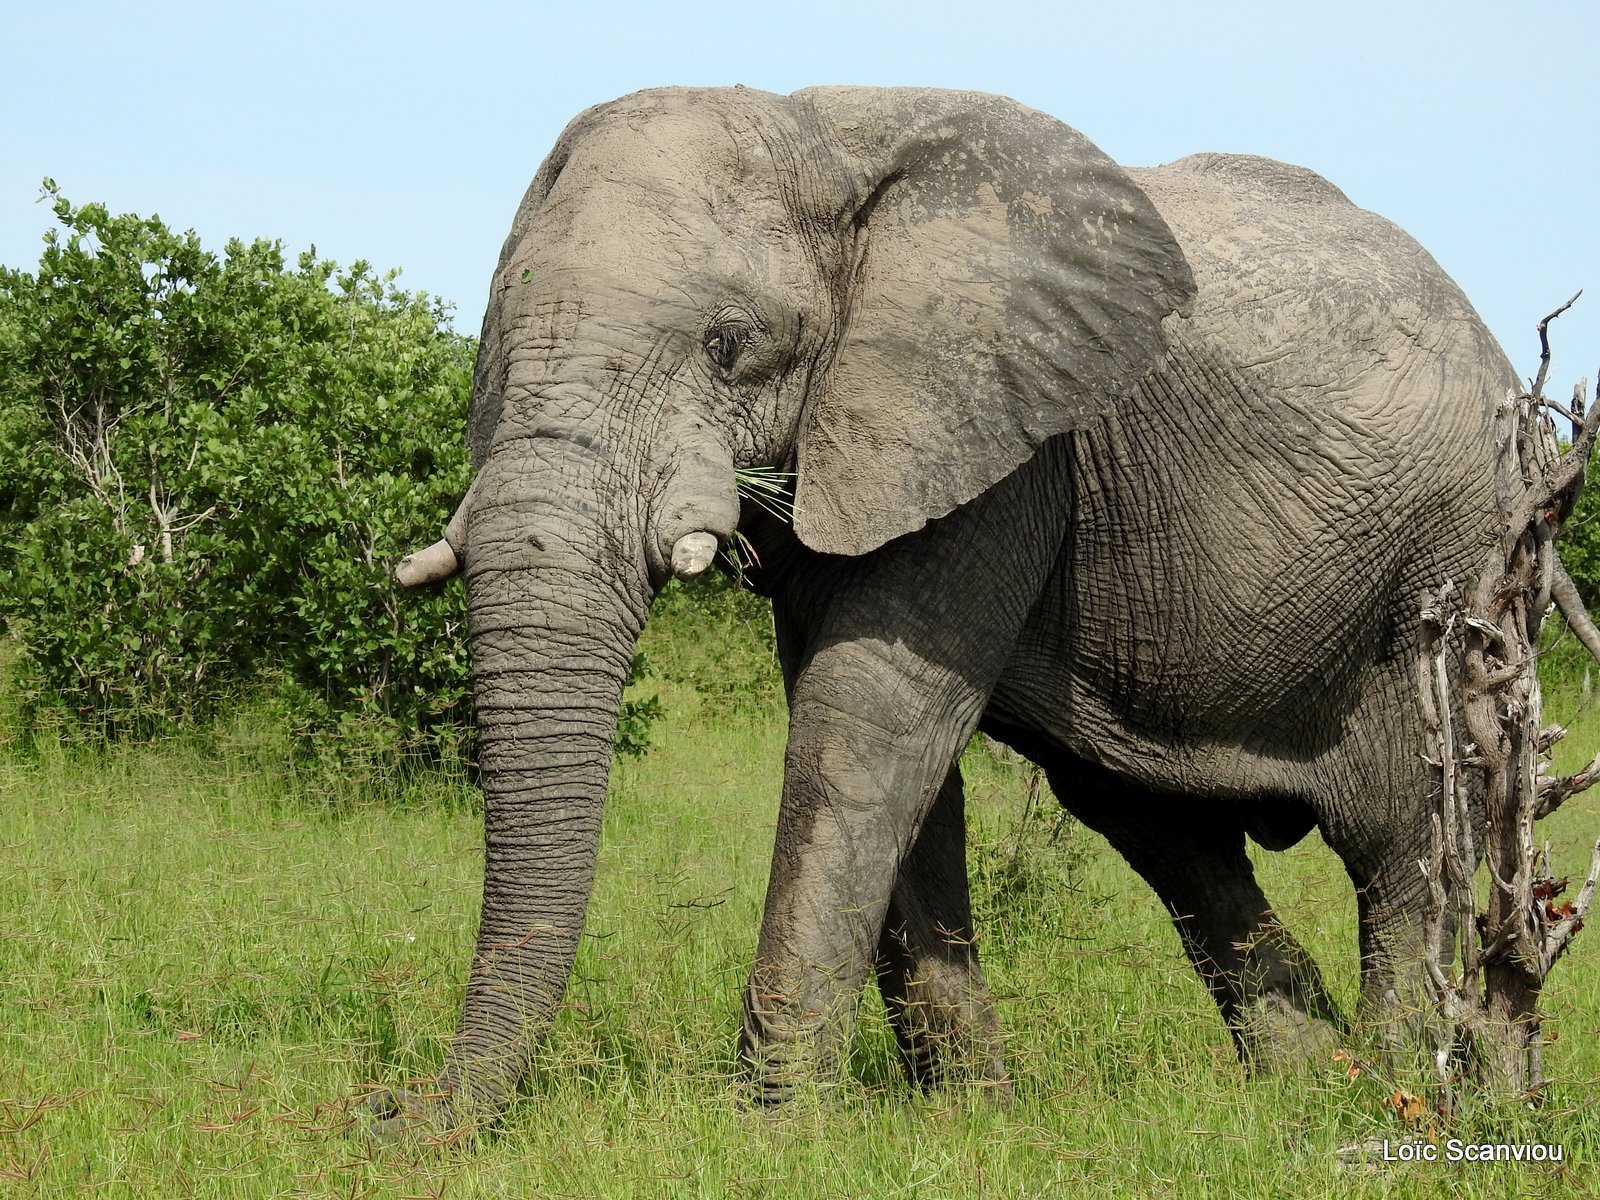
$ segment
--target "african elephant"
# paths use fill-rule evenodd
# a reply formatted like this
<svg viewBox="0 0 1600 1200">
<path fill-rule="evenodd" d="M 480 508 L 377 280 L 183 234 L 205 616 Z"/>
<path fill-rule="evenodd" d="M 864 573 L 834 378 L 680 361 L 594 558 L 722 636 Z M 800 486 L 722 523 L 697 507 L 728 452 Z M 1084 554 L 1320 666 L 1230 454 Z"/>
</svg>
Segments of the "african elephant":
<svg viewBox="0 0 1600 1200">
<path fill-rule="evenodd" d="M 1062 804 L 1108 840 L 1157 891 L 1247 1061 L 1327 1040 L 1340 1018 L 1311 960 L 1275 916 L 1246 858 L 1246 838 L 1280 850 L 1317 828 L 1349 870 L 1361 912 L 1361 1017 L 1384 1027 L 1417 1005 L 1430 793 L 1412 650 L 1421 592 L 1476 565 L 1494 514 L 1493 412 L 1516 377 L 1462 293 L 1417 243 L 1310 171 L 1255 157 L 1203 153 L 1156 169 L 1124 169 L 1056 119 L 994 95 L 923 89 L 815 88 L 784 96 L 738 88 L 649 90 L 588 110 L 570 124 L 526 191 L 492 281 L 467 432 L 476 479 L 445 540 L 402 565 L 410 583 L 465 571 L 485 799 L 486 868 L 476 962 L 434 1103 L 396 1094 L 376 1102 L 379 1119 L 482 1120 L 507 1104 L 568 980 L 590 892 L 615 721 L 631 656 L 654 595 L 670 576 L 700 573 L 737 529 L 757 548 L 756 587 L 771 596 L 790 713 L 773 867 L 745 1007 L 742 1053 L 762 1102 L 838 1073 L 862 986 L 875 971 L 916 1080 L 961 1076 L 1005 1089 L 1006 1069 L 971 927 L 959 753 L 979 729 L 1039 763 Z M 756 466 L 792 471 L 792 521 L 740 502 L 734 472 Z"/>
</svg>

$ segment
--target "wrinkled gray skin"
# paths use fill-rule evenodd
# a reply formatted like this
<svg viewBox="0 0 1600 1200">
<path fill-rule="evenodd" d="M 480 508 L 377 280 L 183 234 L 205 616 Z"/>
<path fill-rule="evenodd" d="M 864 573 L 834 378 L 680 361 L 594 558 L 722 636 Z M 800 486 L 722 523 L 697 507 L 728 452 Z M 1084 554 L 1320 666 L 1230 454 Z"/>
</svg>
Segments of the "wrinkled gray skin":
<svg viewBox="0 0 1600 1200">
<path fill-rule="evenodd" d="M 959 752 L 980 728 L 1040 763 L 1064 806 L 1103 835 L 1159 893 L 1247 1061 L 1327 1044 L 1340 1020 L 1311 961 L 1272 913 L 1246 859 L 1246 836 L 1276 850 L 1319 828 L 1358 889 L 1364 1018 L 1392 1030 L 1421 1004 L 1418 948 L 1431 789 L 1415 696 L 1413 647 L 1420 593 L 1476 563 L 1494 498 L 1489 426 L 1514 374 L 1457 288 L 1411 239 L 1310 172 L 1259 158 L 1202 154 L 1157 169 L 1124 171 L 1059 121 L 998 97 L 945 91 L 821 88 L 785 97 L 748 90 L 651 90 L 591 109 L 572 122 L 528 190 L 494 275 L 468 432 L 478 482 L 455 526 L 467 583 L 486 806 L 486 874 L 476 962 L 437 1101 L 395 1094 L 374 1103 L 376 1117 L 441 1125 L 494 1116 L 511 1098 L 568 980 L 590 891 L 615 720 L 635 641 L 682 537 L 744 530 L 757 547 L 774 609 L 791 714 L 780 815 L 741 1048 L 762 1100 L 838 1074 L 862 986 L 875 971 L 917 1080 L 960 1076 L 1006 1087 L 996 1022 L 971 936 Z M 756 464 L 797 472 L 793 528 L 739 504 L 733 470 Z"/>
</svg>

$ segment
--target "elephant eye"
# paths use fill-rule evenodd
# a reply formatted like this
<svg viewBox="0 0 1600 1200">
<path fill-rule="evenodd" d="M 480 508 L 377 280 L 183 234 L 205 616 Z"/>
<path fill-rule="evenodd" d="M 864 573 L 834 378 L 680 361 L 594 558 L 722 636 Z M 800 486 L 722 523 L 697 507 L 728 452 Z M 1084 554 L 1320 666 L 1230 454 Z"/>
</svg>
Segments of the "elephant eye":
<svg viewBox="0 0 1600 1200">
<path fill-rule="evenodd" d="M 722 371 L 730 370 L 752 335 L 750 329 L 742 324 L 718 324 L 706 333 L 703 344 L 710 359 Z"/>
</svg>

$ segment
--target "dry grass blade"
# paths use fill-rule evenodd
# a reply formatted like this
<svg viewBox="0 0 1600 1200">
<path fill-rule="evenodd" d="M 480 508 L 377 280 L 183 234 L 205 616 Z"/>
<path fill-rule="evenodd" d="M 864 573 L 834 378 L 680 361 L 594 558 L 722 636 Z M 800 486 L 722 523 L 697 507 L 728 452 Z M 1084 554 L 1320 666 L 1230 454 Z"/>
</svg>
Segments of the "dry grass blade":
<svg viewBox="0 0 1600 1200">
<path fill-rule="evenodd" d="M 794 518 L 792 489 L 795 474 L 768 467 L 748 467 L 735 469 L 736 486 L 740 495 L 779 520 L 791 524 Z"/>
</svg>

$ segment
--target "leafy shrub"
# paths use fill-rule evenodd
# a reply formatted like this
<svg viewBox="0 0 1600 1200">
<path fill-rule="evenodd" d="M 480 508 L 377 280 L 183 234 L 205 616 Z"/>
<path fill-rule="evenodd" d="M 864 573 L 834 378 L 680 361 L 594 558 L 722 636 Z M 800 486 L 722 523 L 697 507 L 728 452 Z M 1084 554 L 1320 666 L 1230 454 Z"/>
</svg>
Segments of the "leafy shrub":
<svg viewBox="0 0 1600 1200">
<path fill-rule="evenodd" d="M 205 718 L 241 684 L 273 670 L 298 690 L 305 737 L 357 732 L 372 745 L 407 747 L 458 739 L 468 701 L 461 587 L 407 595 L 390 580 L 392 562 L 432 539 L 468 484 L 470 469 L 461 439 L 475 347 L 447 327 L 448 308 L 357 262 L 347 272 L 307 251 L 289 268 L 280 243 L 230 241 L 220 257 L 154 218 L 112 215 L 101 205 L 73 206 L 45 181 L 61 231 L 51 230 L 36 274 L 0 269 L 0 512 L 0 614 L 18 645 L 26 714 L 78 733 L 141 737 Z"/>
<path fill-rule="evenodd" d="M 636 757 L 644 754 L 651 746 L 651 728 L 664 714 L 664 705 L 656 695 L 640 696 L 625 696 L 622 702 L 614 742 L 616 750 L 620 753 Z M 641 651 L 633 659 L 626 682 L 628 686 L 636 685 L 655 673 L 653 665 L 646 654 Z"/>
<path fill-rule="evenodd" d="M 1587 474 L 1588 483 L 1563 528 L 1558 543 L 1561 561 L 1572 577 L 1586 605 L 1592 610 L 1600 608 L 1600 453 L 1591 456 Z"/>
</svg>

